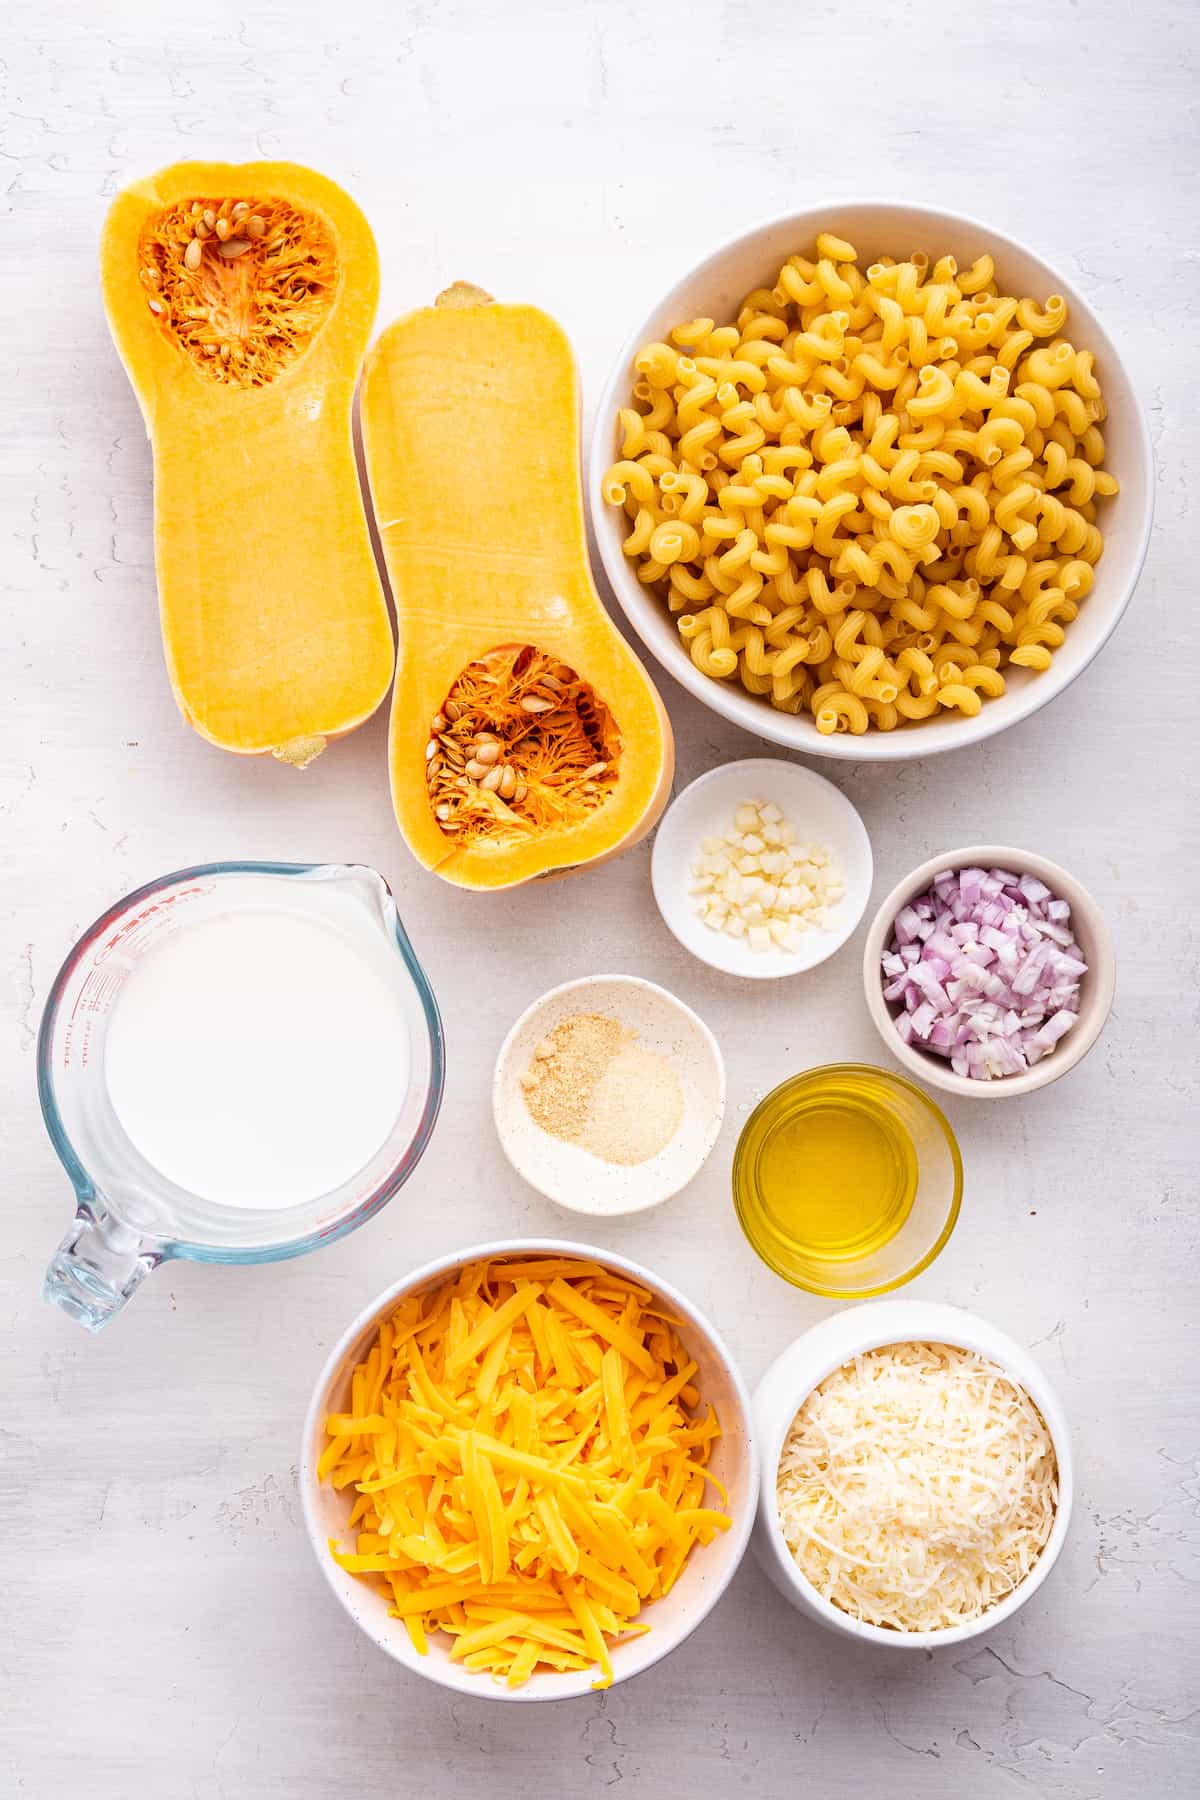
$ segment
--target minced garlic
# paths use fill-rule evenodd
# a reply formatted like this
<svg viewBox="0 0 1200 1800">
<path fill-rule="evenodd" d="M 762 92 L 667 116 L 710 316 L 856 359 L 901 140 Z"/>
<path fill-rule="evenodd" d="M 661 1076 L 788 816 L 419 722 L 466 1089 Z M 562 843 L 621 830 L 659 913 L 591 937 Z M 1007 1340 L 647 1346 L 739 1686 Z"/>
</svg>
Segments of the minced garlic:
<svg viewBox="0 0 1200 1800">
<path fill-rule="evenodd" d="M 750 800 L 737 806 L 731 833 L 704 838 L 700 859 L 693 865 L 691 889 L 699 918 L 711 929 L 745 940 L 754 951 L 795 950 L 802 931 L 827 925 L 827 908 L 843 896 L 843 883 L 829 850 L 820 844 L 799 842 L 797 829 L 773 802 Z"/>
</svg>

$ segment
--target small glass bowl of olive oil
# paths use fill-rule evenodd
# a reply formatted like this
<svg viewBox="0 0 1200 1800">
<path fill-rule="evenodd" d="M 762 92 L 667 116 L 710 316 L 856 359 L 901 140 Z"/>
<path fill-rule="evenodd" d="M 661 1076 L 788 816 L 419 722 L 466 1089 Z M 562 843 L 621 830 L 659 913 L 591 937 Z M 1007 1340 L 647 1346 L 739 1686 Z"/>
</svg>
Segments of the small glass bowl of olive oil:
<svg viewBox="0 0 1200 1800">
<path fill-rule="evenodd" d="M 811 1069 L 784 1082 L 761 1101 L 745 1125 L 733 1158 L 733 1193 L 739 1221 L 751 1245 L 773 1270 L 794 1284 L 822 1296 L 855 1299 L 881 1294 L 904 1284 L 927 1266 L 944 1246 L 958 1218 L 962 1188 L 962 1162 L 956 1139 L 943 1113 L 919 1087 L 903 1077 L 870 1065 L 834 1064 Z"/>
</svg>

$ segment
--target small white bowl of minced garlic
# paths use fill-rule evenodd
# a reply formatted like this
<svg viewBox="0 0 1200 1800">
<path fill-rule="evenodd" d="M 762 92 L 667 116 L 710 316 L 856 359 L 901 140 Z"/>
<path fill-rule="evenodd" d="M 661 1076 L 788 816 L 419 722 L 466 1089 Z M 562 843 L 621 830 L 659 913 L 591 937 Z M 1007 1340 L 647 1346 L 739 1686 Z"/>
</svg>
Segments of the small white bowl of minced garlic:
<svg viewBox="0 0 1200 1800">
<path fill-rule="evenodd" d="M 634 976 L 600 975 L 562 984 L 535 1001 L 514 1024 L 498 1054 L 493 1083 L 493 1110 L 500 1142 L 513 1167 L 536 1190 L 572 1212 L 613 1217 L 649 1209 L 677 1193 L 703 1167 L 719 1133 L 725 1105 L 725 1066 L 715 1037 L 695 1013 L 665 989 Z"/>
<path fill-rule="evenodd" d="M 874 876 L 869 838 L 858 812 L 836 785 L 803 765 L 780 758 L 751 758 L 721 765 L 700 776 L 676 796 L 658 828 L 651 858 L 652 887 L 662 918 L 679 943 L 701 961 L 725 973 L 747 979 L 770 979 L 806 973 L 834 954 L 854 932 L 865 909 Z"/>
</svg>

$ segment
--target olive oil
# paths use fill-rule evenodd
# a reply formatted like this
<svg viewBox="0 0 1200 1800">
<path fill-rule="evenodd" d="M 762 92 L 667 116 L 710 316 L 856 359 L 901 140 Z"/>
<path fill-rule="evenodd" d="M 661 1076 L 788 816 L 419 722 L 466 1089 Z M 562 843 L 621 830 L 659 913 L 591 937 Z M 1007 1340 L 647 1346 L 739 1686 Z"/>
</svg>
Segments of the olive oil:
<svg viewBox="0 0 1200 1800">
<path fill-rule="evenodd" d="M 834 1065 L 807 1072 L 776 1089 L 760 1103 L 745 1127 L 733 1161 L 734 1199 L 742 1226 L 755 1249 L 781 1275 L 815 1291 L 834 1294 L 879 1291 L 914 1271 L 897 1272 L 884 1253 L 910 1219 L 922 1174 L 914 1130 L 929 1129 L 921 1115 L 931 1109 L 948 1137 L 948 1127 L 920 1090 L 884 1071 L 861 1065 Z"/>
</svg>

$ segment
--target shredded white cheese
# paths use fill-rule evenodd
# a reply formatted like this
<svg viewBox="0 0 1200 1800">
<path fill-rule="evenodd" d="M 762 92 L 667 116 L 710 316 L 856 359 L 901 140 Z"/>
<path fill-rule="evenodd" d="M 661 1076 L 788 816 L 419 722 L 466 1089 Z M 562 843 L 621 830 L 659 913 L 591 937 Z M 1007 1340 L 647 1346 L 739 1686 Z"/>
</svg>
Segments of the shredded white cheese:
<svg viewBox="0 0 1200 1800">
<path fill-rule="evenodd" d="M 774 803 L 750 799 L 737 807 L 731 832 L 703 839 L 701 856 L 692 868 L 691 894 L 699 917 L 711 929 L 744 939 L 754 951 L 796 950 L 800 934 L 811 925 L 825 926 L 828 909 L 845 891 L 828 849 L 816 843 L 799 843 L 797 830 Z"/>
<path fill-rule="evenodd" d="M 844 1365 L 814 1390 L 794 1420 L 781 1455 L 777 1486 L 780 1523 L 798 1567 L 824 1598 L 858 1620 L 902 1631 L 929 1631 L 971 1621 L 1023 1582 L 1047 1544 L 1057 1507 L 1057 1465 L 1050 1433 L 1030 1396 L 997 1366 L 978 1354 L 941 1344 L 901 1343 L 874 1350 Z"/>
</svg>

